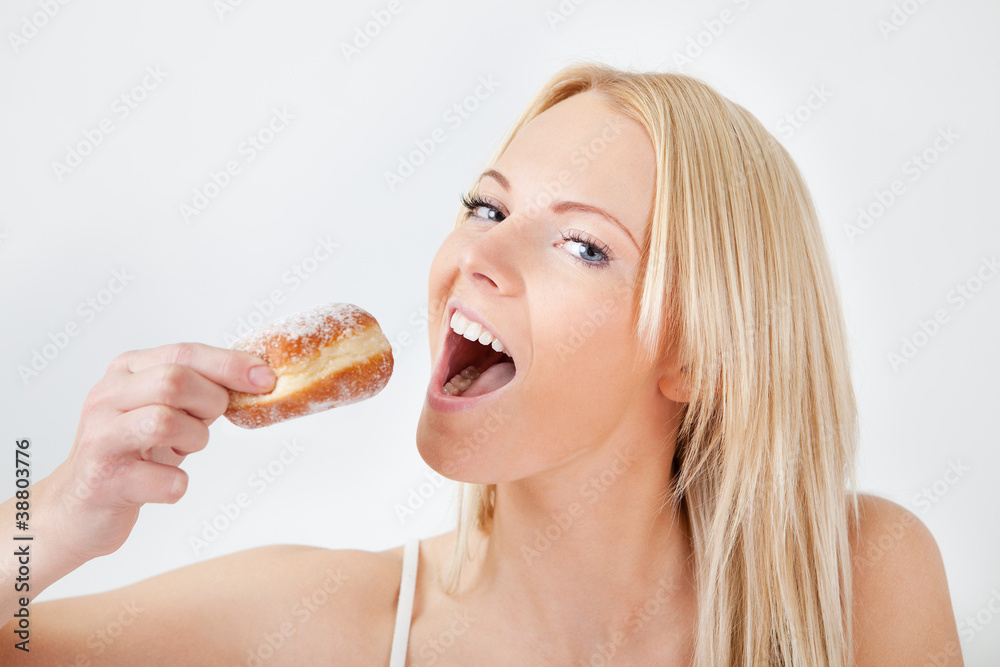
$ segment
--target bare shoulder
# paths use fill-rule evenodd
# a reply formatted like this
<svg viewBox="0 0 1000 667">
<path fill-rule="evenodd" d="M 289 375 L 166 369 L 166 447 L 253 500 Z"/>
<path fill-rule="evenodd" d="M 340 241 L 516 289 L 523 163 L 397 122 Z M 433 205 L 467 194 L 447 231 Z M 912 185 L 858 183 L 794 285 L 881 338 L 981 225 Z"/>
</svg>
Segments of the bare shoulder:
<svg viewBox="0 0 1000 667">
<path fill-rule="evenodd" d="M 932 534 L 920 519 L 903 507 L 884 498 L 863 494 L 858 496 L 858 522 L 850 521 L 850 542 L 854 599 L 854 631 L 857 665 L 914 665 L 927 663 L 952 667 L 963 664 L 946 575 L 940 551 Z"/>
<path fill-rule="evenodd" d="M 33 624 L 40 640 L 30 648 L 41 664 L 63 664 L 83 657 L 118 664 L 147 664 L 151 655 L 164 664 L 208 665 L 233 664 L 301 665 L 312 664 L 370 665 L 388 663 L 402 559 L 401 548 L 379 553 L 285 545 L 258 548 L 197 563 L 110 592 L 40 603 L 32 607 Z"/>
<path fill-rule="evenodd" d="M 289 664 L 324 664 L 336 657 L 337 664 L 352 665 L 382 664 L 388 662 L 402 567 L 402 547 L 382 552 L 285 546 L 260 549 L 260 554 L 248 556 L 262 560 L 270 567 L 258 568 L 249 562 L 247 576 L 253 571 L 269 570 L 284 579 L 283 610 L 279 632 L 290 637 L 297 636 L 302 649 Z M 272 627 L 276 619 L 270 619 Z"/>
</svg>

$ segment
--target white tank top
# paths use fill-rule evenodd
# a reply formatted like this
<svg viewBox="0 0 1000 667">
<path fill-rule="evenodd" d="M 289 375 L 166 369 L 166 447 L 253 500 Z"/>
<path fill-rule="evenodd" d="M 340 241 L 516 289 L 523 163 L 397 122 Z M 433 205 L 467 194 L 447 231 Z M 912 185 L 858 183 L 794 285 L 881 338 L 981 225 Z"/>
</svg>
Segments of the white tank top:
<svg viewBox="0 0 1000 667">
<path fill-rule="evenodd" d="M 405 667 L 409 632 L 412 615 L 419 554 L 419 540 L 408 542 L 404 545 L 404 549 L 399 596 L 396 613 L 395 623 L 389 667 Z"/>
</svg>

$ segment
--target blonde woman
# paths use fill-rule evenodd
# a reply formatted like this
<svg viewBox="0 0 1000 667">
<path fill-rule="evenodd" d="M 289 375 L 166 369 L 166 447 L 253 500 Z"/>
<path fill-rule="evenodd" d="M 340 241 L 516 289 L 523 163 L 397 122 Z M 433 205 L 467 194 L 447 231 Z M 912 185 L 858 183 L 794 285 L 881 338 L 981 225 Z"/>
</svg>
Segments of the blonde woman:
<svg viewBox="0 0 1000 667">
<path fill-rule="evenodd" d="M 675 74 L 636 74 L 585 63 L 559 71 L 533 100 L 465 198 L 458 220 L 433 260 L 429 283 L 432 373 L 416 435 L 420 453 L 432 468 L 465 484 L 457 531 L 380 554 L 286 546 L 257 549 L 196 564 L 109 593 L 32 605 L 32 658 L 43 664 L 191 665 L 961 665 L 962 659 L 941 558 L 931 534 L 909 511 L 887 501 L 850 492 L 857 423 L 845 336 L 834 281 L 807 189 L 790 157 L 752 115 L 695 79 Z M 174 502 L 184 494 L 187 477 L 176 466 L 208 442 L 208 427 L 225 409 L 228 389 L 269 391 L 273 376 L 250 356 L 193 343 L 123 353 L 88 397 L 69 459 L 34 487 L 35 529 L 32 594 L 82 564 L 123 544 L 144 502 Z M 87 646 L 93 631 L 122 616 L 128 605 L 144 610 L 98 654 Z M 16 557 L 7 556 L 4 614 L 16 611 Z M 5 664 L 29 657 L 13 648 L 14 619 L 0 648 Z M 14 501 L 3 506 L 2 525 L 13 525 Z M 82 483 L 91 490 L 84 502 L 68 502 Z M 136 435 L 136 425 L 152 419 L 159 428 Z"/>
</svg>

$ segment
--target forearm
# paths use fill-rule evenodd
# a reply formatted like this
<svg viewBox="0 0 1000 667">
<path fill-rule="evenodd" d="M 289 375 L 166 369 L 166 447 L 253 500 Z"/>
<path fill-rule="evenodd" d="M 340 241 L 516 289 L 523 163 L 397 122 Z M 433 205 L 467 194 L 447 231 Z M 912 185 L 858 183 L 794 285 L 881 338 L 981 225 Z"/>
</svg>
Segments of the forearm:
<svg viewBox="0 0 1000 667">
<path fill-rule="evenodd" d="M 23 608 L 40 593 L 53 583 L 83 564 L 86 559 L 78 556 L 64 540 L 68 533 L 65 526 L 60 525 L 59 509 L 63 499 L 56 497 L 52 478 L 45 478 L 27 488 L 28 493 L 0 504 L 0 579 L 0 626 L 17 614 L 26 614 Z"/>
</svg>

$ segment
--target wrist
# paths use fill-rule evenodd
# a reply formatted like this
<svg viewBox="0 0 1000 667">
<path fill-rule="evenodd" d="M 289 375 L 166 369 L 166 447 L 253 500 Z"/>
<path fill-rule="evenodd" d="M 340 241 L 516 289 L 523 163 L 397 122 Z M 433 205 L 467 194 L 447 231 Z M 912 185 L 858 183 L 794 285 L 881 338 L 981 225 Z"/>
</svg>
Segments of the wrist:
<svg viewBox="0 0 1000 667">
<path fill-rule="evenodd" d="M 32 553 L 31 560 L 32 598 L 53 583 L 74 570 L 92 558 L 82 552 L 76 538 L 80 525 L 74 525 L 68 501 L 70 497 L 62 483 L 63 473 L 61 465 L 51 474 L 31 486 L 31 504 L 32 508 L 30 530 L 25 532 L 25 536 L 30 536 L 31 540 L 21 540 L 22 544 L 28 544 Z"/>
</svg>

